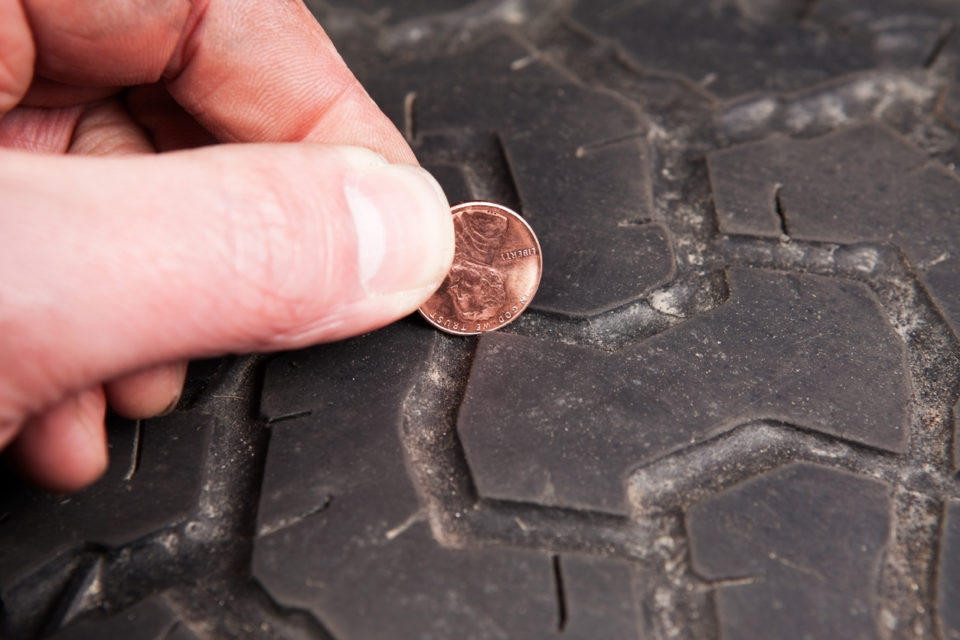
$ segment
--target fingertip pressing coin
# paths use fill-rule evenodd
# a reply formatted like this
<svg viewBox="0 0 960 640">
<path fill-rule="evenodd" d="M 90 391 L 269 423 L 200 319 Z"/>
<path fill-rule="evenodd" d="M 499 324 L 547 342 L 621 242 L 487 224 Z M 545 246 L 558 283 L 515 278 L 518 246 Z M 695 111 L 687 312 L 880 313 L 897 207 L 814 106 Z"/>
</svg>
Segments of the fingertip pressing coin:
<svg viewBox="0 0 960 640">
<path fill-rule="evenodd" d="M 433 327 L 455 335 L 475 335 L 499 329 L 516 319 L 529 305 L 538 288 L 542 271 L 542 259 L 540 245 L 532 229 L 526 221 L 509 208 L 491 202 L 468 202 L 451 207 L 455 231 L 455 253 L 451 270 L 439 288 L 418 310 Z"/>
</svg>

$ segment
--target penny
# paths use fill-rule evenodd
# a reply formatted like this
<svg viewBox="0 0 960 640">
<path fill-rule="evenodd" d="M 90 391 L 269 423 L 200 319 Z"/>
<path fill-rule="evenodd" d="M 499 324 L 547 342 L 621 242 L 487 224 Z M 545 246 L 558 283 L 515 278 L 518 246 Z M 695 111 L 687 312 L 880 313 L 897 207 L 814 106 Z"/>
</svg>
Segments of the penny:
<svg viewBox="0 0 960 640">
<path fill-rule="evenodd" d="M 474 335 L 501 328 L 516 319 L 529 305 L 538 287 L 542 271 L 542 261 L 540 245 L 531 227 L 516 213 L 504 206 L 488 202 L 468 202 L 451 207 L 455 230 L 455 253 L 451 269 L 439 288 L 419 309 L 424 318 L 437 329 L 456 335 Z"/>
</svg>

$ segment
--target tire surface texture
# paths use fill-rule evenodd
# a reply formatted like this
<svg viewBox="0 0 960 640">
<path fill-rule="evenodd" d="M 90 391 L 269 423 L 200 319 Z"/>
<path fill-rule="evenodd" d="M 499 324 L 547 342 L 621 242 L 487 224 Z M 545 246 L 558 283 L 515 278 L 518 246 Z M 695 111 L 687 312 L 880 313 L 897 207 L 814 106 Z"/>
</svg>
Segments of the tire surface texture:
<svg viewBox="0 0 960 640">
<path fill-rule="evenodd" d="M 0 471 L 0 636 L 12 638 L 317 638 L 321 639 L 680 638 L 960 638 L 960 493 L 956 412 L 960 379 L 960 8 L 955 2 L 872 0 L 495 0 L 325 0 L 310 5 L 370 92 L 444 186 L 451 201 L 490 199 L 516 209 L 538 231 L 545 275 L 531 310 L 503 331 L 472 339 L 441 334 L 414 317 L 354 340 L 268 357 L 250 356 L 195 363 L 181 404 L 171 416 L 138 423 L 111 420 L 111 470 L 97 485 L 71 496 L 47 496 Z"/>
</svg>

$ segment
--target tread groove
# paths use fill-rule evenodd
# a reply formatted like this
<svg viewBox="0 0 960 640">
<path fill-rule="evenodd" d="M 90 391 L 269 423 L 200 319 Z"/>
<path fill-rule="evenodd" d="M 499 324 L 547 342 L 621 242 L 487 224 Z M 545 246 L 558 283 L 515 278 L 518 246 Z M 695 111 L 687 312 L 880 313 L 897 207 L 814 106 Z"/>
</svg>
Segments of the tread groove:
<svg viewBox="0 0 960 640">
<path fill-rule="evenodd" d="M 568 619 L 568 613 L 562 568 L 559 555 L 554 554 L 551 559 L 553 575 L 555 585 L 557 604 L 557 631 L 563 633 L 567 627 Z"/>
<path fill-rule="evenodd" d="M 416 137 L 416 127 L 415 112 L 417 93 L 413 91 L 406 93 L 404 100 L 404 134 L 408 143 L 413 143 Z"/>
<path fill-rule="evenodd" d="M 790 236 L 790 229 L 786 212 L 784 208 L 781 195 L 782 189 L 782 185 L 777 185 L 774 194 L 774 198 L 775 210 L 779 220 L 781 233 L 784 237 L 789 238 Z"/>
<path fill-rule="evenodd" d="M 947 21 L 941 28 L 937 38 L 930 51 L 924 60 L 922 68 L 929 69 L 934 66 L 940 57 L 956 30 L 956 23 L 952 21 Z"/>
<path fill-rule="evenodd" d="M 142 420 L 136 420 L 134 430 L 133 450 L 131 455 L 128 469 L 123 479 L 128 482 L 132 480 L 140 466 L 142 453 L 141 449 L 142 431 Z"/>
</svg>

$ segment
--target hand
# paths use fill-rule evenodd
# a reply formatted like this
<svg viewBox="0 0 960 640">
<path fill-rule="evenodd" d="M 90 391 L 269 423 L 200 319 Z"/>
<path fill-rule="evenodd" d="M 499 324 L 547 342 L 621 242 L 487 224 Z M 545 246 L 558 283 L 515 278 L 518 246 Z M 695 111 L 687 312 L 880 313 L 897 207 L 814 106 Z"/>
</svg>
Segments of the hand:
<svg viewBox="0 0 960 640">
<path fill-rule="evenodd" d="M 224 353 L 285 349 L 342 338 L 375 329 L 414 310 L 440 283 L 451 263 L 453 236 L 448 204 L 436 182 L 420 169 L 404 139 L 357 83 L 320 27 L 301 3 L 266 1 L 0 0 L 0 438 L 25 474 L 52 490 L 73 490 L 94 481 L 107 466 L 104 421 L 106 402 L 131 418 L 156 415 L 177 402 L 187 359 Z"/>
</svg>

